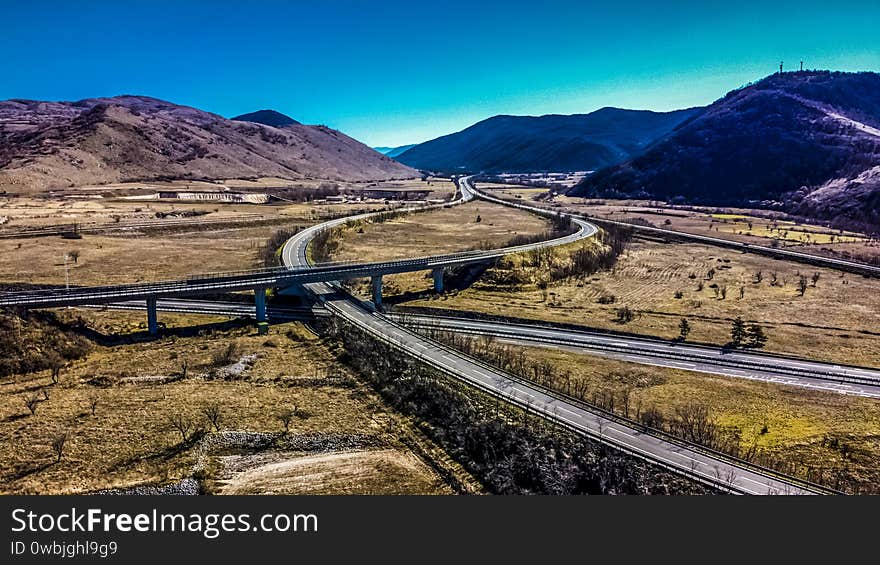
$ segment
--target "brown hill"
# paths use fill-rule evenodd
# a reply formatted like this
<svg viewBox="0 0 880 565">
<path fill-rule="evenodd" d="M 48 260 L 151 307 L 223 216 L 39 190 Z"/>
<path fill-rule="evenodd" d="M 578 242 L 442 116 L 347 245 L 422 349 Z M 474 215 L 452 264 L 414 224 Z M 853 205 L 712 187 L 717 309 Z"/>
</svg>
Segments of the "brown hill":
<svg viewBox="0 0 880 565">
<path fill-rule="evenodd" d="M 215 114 L 146 97 L 121 96 L 69 102 L 50 102 L 15 100 L 0 102 L 0 191 L 21 192 L 120 182 L 180 179 L 222 179 L 268 177 L 295 179 L 310 178 L 357 181 L 416 177 L 418 173 L 339 132 L 323 126 L 308 126 L 295 123 L 279 128 L 261 124 L 229 120 Z"/>
<path fill-rule="evenodd" d="M 585 179 L 570 193 L 590 197 L 637 197 L 703 204 L 768 207 L 832 222 L 833 226 L 880 231 L 880 182 L 876 168 L 880 165 L 880 74 L 806 71 L 773 75 L 725 96 L 629 161 L 601 170 Z"/>
</svg>

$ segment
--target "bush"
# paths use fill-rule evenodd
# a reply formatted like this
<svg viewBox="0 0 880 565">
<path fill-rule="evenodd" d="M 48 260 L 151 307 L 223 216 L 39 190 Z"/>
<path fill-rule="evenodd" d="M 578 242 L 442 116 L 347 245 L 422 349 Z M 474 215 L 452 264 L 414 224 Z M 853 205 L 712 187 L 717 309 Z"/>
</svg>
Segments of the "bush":
<svg viewBox="0 0 880 565">
<path fill-rule="evenodd" d="M 616 322 L 621 324 L 625 324 L 630 322 L 634 320 L 636 316 L 635 312 L 627 306 L 623 306 L 616 309 Z"/>
<path fill-rule="evenodd" d="M 241 352 L 239 345 L 235 342 L 233 342 L 228 344 L 225 348 L 215 353 L 212 358 L 212 364 L 216 367 L 223 367 L 231 364 L 239 360 Z"/>
</svg>

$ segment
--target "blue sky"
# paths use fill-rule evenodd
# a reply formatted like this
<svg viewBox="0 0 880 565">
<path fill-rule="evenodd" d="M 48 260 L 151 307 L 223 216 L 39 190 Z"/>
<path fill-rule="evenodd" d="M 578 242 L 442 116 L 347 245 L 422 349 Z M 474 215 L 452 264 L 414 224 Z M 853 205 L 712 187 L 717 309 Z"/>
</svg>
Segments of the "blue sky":
<svg viewBox="0 0 880 565">
<path fill-rule="evenodd" d="M 807 68 L 880 71 L 880 1 L 730 2 L 654 2 L 619 0 L 612 2 L 477 0 L 364 2 L 349 0 L 209 2 L 155 0 L 117 2 L 83 1 L 5 2 L 0 13 L 0 98 L 65 100 L 121 94 L 145 94 L 229 116 L 264 108 L 274 108 L 306 123 L 323 123 L 339 129 L 371 145 L 397 145 L 422 141 L 460 129 L 494 114 L 585 113 L 604 106 L 666 110 L 709 103 L 731 89 L 773 72 L 781 59 L 792 69 L 803 59 Z"/>
</svg>

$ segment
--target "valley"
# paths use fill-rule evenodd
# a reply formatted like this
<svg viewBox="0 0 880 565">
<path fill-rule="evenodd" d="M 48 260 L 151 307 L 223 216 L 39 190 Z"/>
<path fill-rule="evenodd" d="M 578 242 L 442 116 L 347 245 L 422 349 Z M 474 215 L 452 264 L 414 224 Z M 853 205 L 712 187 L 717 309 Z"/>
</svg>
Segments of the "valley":
<svg viewBox="0 0 880 565">
<path fill-rule="evenodd" d="M 732 92 L 712 105 L 669 113 L 609 109 L 569 116 L 497 116 L 430 142 L 376 151 L 327 126 L 309 126 L 271 109 L 230 118 L 152 98 L 129 96 L 54 103 L 14 100 L 0 103 L 0 280 L 4 288 L 0 433 L 16 445 L 0 466 L 9 493 L 360 494 L 875 493 L 878 384 L 870 368 L 880 368 L 877 278 L 814 257 L 875 265 L 880 253 L 873 218 L 874 100 L 860 92 L 841 105 L 828 93 L 872 82 L 873 77 L 806 72 L 772 76 Z M 667 361 L 573 346 L 414 326 L 410 317 L 448 314 L 538 327 L 548 323 L 600 332 L 625 344 L 641 337 L 726 352 L 770 354 L 765 370 L 745 361 Z M 770 174 L 762 165 L 796 151 L 827 154 L 822 169 L 786 163 Z M 733 171 L 698 167 L 722 158 L 758 163 L 732 194 Z M 808 254 L 808 260 L 748 252 L 749 246 Z M 769 135 L 773 151 L 743 142 L 759 130 Z M 817 376 L 804 360 L 829 362 L 835 371 Z M 539 444 L 547 447 L 539 465 L 528 454 Z M 686 180 L 671 194 L 665 174 Z M 787 119 L 764 118 L 770 105 Z M 629 225 L 656 227 L 665 232 L 634 231 Z M 716 237 L 715 242 L 675 234 Z M 774 365 L 773 354 L 792 358 Z"/>
</svg>

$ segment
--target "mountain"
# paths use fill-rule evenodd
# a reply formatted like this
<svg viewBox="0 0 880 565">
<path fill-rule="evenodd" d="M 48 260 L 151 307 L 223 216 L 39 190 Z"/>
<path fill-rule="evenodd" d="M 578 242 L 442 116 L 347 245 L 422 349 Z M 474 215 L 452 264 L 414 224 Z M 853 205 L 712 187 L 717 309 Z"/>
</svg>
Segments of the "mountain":
<svg viewBox="0 0 880 565">
<path fill-rule="evenodd" d="M 299 125 L 301 123 L 286 115 L 274 110 L 266 109 L 240 115 L 230 119 L 237 121 L 243 121 L 262 124 L 278 128 L 293 125 Z"/>
<path fill-rule="evenodd" d="M 402 153 L 415 146 L 415 144 L 406 145 L 395 147 L 374 147 L 373 149 L 387 156 L 392 158 L 396 157 Z"/>
<path fill-rule="evenodd" d="M 763 206 L 836 222 L 837 226 L 880 226 L 880 111 L 880 75 L 871 72 L 847 73 L 825 71 L 806 71 L 774 75 L 732 92 L 680 126 L 641 155 L 593 174 L 572 189 L 571 194 L 587 196 L 635 196 L 716 205 L 742 205 Z"/>
<path fill-rule="evenodd" d="M 68 102 L 46 102 L 27 100 L 0 101 L 0 191 L 20 192 L 118 182 L 181 179 L 221 179 L 267 177 L 271 176 L 292 179 L 311 178 L 353 181 L 411 178 L 419 173 L 338 132 L 322 126 L 309 126 L 293 123 L 280 128 L 254 123 L 226 119 L 218 115 L 152 98 L 137 96 L 121 96 Z"/>
<path fill-rule="evenodd" d="M 396 157 L 398 161 L 418 169 L 457 172 L 524 172 L 592 170 L 623 161 L 640 151 L 654 140 L 665 135 L 683 121 L 697 113 L 699 108 L 666 113 L 604 108 L 588 114 L 572 115 L 548 115 L 537 117 L 500 115 L 479 122 L 459 132 L 441 137 L 415 146 Z"/>
</svg>

